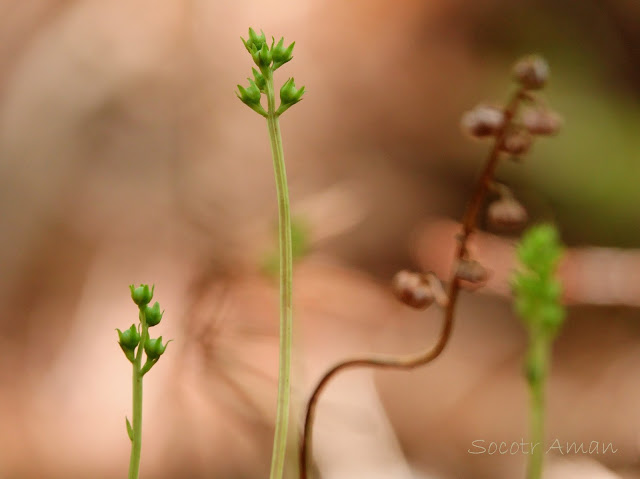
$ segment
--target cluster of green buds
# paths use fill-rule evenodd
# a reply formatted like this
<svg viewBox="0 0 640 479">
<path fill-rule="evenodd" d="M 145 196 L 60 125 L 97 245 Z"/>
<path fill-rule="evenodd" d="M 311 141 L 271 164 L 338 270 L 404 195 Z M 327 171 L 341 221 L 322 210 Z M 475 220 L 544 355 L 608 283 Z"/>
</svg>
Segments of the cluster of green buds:
<svg viewBox="0 0 640 479">
<path fill-rule="evenodd" d="M 133 301 L 139 308 L 139 323 L 137 327 L 134 323 L 127 329 L 123 331 L 116 329 L 119 339 L 119 344 L 126 357 L 130 362 L 135 363 L 137 354 L 136 350 L 144 340 L 143 348 L 146 354 L 147 359 L 142 369 L 142 374 L 146 373 L 159 359 L 161 355 L 165 352 L 167 344 L 162 345 L 162 336 L 155 338 L 150 338 L 148 334 L 148 328 L 158 325 L 163 317 L 164 311 L 161 311 L 159 303 L 156 301 L 151 307 L 149 304 L 153 298 L 154 286 L 150 288 L 145 283 L 137 287 L 130 285 L 131 297 Z"/>
<path fill-rule="evenodd" d="M 539 225 L 528 230 L 523 237 L 517 249 L 517 256 L 522 267 L 512 278 L 512 287 L 515 297 L 515 309 L 525 325 L 529 336 L 529 350 L 525 366 L 526 377 L 532 385 L 544 379 L 551 344 L 559 331 L 565 319 L 565 310 L 561 302 L 562 286 L 555 276 L 557 265 L 563 253 L 555 228 L 549 225 Z"/>
<path fill-rule="evenodd" d="M 276 109 L 271 100 L 273 96 L 273 72 L 292 59 L 292 54 L 295 42 L 285 46 L 283 37 L 276 45 L 274 37 L 269 48 L 263 32 L 259 35 L 250 27 L 248 40 L 241 38 L 245 47 L 252 57 L 259 70 L 252 68 L 253 78 L 248 78 L 249 86 L 245 87 L 238 85 L 237 95 L 240 100 L 256 112 L 265 117 L 272 115 L 279 116 L 289 108 L 300 101 L 305 90 L 304 86 L 298 89 L 295 85 L 294 78 L 289 78 L 280 89 L 280 106 Z M 261 104 L 262 94 L 267 95 L 269 104 L 267 112 Z"/>
<path fill-rule="evenodd" d="M 532 335 L 538 335 L 550 340 L 555 338 L 564 320 L 565 311 L 560 301 L 562 293 L 561 283 L 554 277 L 558 262 L 563 253 L 555 228 L 549 225 L 539 225 L 527 231 L 523 237 L 517 249 L 517 256 L 523 268 L 515 274 L 512 284 L 515 295 L 515 307 L 518 314 L 523 320 Z"/>
</svg>

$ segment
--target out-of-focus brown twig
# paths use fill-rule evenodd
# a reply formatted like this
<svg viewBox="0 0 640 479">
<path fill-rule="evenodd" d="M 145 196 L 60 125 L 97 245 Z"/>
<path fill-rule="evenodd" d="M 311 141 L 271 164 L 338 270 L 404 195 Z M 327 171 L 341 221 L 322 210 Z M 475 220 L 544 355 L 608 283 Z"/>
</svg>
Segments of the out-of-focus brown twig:
<svg viewBox="0 0 640 479">
<path fill-rule="evenodd" d="M 451 335 L 456 304 L 461 284 L 454 265 L 448 290 L 448 301 L 445 307 L 443 325 L 437 342 L 433 347 L 417 353 L 400 356 L 382 355 L 370 356 L 345 360 L 337 364 L 324 374 L 314 390 L 308 402 L 304 425 L 303 435 L 300 446 L 300 479 L 307 479 L 309 453 L 311 449 L 311 440 L 315 408 L 320 395 L 327 384 L 338 372 L 355 367 L 366 367 L 408 370 L 427 364 L 437 358 L 445 348 Z M 522 100 L 527 98 L 523 87 L 519 87 L 513 94 L 504 111 L 504 122 L 496 133 L 493 146 L 489 153 L 483 170 L 476 185 L 474 192 L 463 216 L 461 232 L 457 238 L 458 242 L 453 264 L 455 265 L 468 256 L 467 243 L 475 228 L 479 212 L 492 181 L 499 160 L 502 146 L 513 119 Z"/>
</svg>

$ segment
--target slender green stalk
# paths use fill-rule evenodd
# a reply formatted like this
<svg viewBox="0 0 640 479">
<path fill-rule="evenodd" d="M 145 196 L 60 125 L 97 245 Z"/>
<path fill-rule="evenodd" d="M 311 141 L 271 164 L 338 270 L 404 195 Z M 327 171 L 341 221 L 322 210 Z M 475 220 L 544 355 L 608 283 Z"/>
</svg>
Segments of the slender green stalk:
<svg viewBox="0 0 640 479">
<path fill-rule="evenodd" d="M 283 149 L 278 117 L 276 113 L 276 103 L 273 79 L 273 73 L 269 70 L 265 76 L 265 87 L 268 104 L 267 119 L 274 169 L 278 201 L 279 223 L 280 288 L 280 328 L 279 369 L 277 411 L 271 467 L 270 479 L 280 479 L 283 475 L 287 443 L 290 397 L 290 382 L 292 335 L 292 249 L 290 210 Z"/>
<path fill-rule="evenodd" d="M 270 475 L 270 479 L 283 479 L 290 411 L 290 388 L 292 341 L 292 272 L 293 250 L 290 211 L 287 182 L 282 142 L 278 117 L 301 99 L 306 87 L 296 88 L 294 78 L 289 78 L 280 89 L 280 106 L 276 108 L 276 97 L 273 79 L 273 72 L 291 60 L 295 42 L 285 47 L 283 38 L 276 44 L 274 38 L 269 48 L 263 31 L 260 36 L 250 27 L 248 40 L 241 38 L 242 42 L 260 71 L 252 68 L 253 78 L 248 78 L 249 86 L 245 88 L 239 84 L 236 94 L 240 100 L 256 112 L 267 119 L 273 162 L 278 202 L 279 222 L 280 322 L 279 372 L 276 422 Z M 268 107 L 266 111 L 260 102 L 263 93 L 267 96 Z"/>
<path fill-rule="evenodd" d="M 140 310 L 139 316 L 141 325 L 140 345 L 132 365 L 133 369 L 132 387 L 133 393 L 133 409 L 132 426 L 133 436 L 131 440 L 131 450 L 129 472 L 128 479 L 138 479 L 140 463 L 142 436 L 142 412 L 143 390 L 143 376 L 141 366 L 143 347 L 148 336 L 148 327 L 144 311 Z"/>
<path fill-rule="evenodd" d="M 531 347 L 531 367 L 538 367 L 537 374 L 530 376 L 529 382 L 531 402 L 530 417 L 530 442 L 533 446 L 532 454 L 529 461 L 527 479 L 540 479 L 542 475 L 545 446 L 544 438 L 545 410 L 545 396 L 544 392 L 546 379 L 549 354 L 549 345 L 545 338 L 537 337 Z"/>
</svg>

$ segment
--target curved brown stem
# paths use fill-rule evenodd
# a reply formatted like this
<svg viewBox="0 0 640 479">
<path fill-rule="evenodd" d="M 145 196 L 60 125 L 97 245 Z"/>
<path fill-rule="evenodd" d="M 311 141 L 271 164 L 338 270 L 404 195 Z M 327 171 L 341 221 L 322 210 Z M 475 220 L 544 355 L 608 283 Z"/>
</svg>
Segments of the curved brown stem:
<svg viewBox="0 0 640 479">
<path fill-rule="evenodd" d="M 300 447 L 300 479 L 307 479 L 308 458 L 311 447 L 311 439 L 315 409 L 320 394 L 328 383 L 338 372 L 355 367 L 366 367 L 409 370 L 426 364 L 437 358 L 445 348 L 451 335 L 455 309 L 460 288 L 460 281 L 454 270 L 449 284 L 448 293 L 449 300 L 444 310 L 444 321 L 437 343 L 431 348 L 417 353 L 400 356 L 383 355 L 349 359 L 338 363 L 325 373 L 311 395 L 307 405 L 303 435 Z M 523 88 L 518 88 L 511 97 L 505 109 L 505 120 L 503 126 L 496 135 L 493 146 L 488 155 L 485 165 L 463 217 L 462 224 L 462 230 L 458 238 L 458 244 L 453 265 L 467 256 L 467 243 L 476 226 L 477 219 L 481 206 L 492 181 L 500 156 L 500 150 L 506 134 L 515 115 L 521 100 L 525 97 Z"/>
</svg>

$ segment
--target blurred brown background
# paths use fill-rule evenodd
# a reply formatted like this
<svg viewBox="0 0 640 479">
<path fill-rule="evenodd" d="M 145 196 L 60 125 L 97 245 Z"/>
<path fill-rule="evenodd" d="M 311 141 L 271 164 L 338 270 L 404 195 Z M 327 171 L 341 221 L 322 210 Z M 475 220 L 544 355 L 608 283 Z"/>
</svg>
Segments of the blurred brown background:
<svg viewBox="0 0 640 479">
<path fill-rule="evenodd" d="M 619 452 L 600 455 L 547 455 L 548 477 L 639 478 L 640 385 L 640 254 L 640 77 L 640 4 L 637 0 L 331 1 L 273 2 L 2 0 L 0 4 L 0 469 L 0 478 L 124 477 L 129 455 L 123 416 L 130 413 L 130 370 L 117 345 L 114 327 L 125 328 L 136 319 L 126 285 L 154 281 L 157 298 L 167 312 L 160 333 L 176 341 L 146 382 L 142 477 L 266 478 L 271 449 L 277 370 L 277 287 L 262 266 L 275 249 L 276 203 L 265 122 L 236 99 L 233 88 L 250 74 L 251 60 L 238 38 L 251 26 L 296 44 L 294 60 L 277 72 L 278 85 L 290 75 L 307 88 L 304 101 L 283 115 L 281 124 L 295 217 L 308 228 L 311 253 L 296 266 L 295 313 L 298 322 L 294 390 L 299 408 L 322 371 L 339 358 L 369 351 L 412 351 L 432 345 L 439 328 L 440 312 L 414 313 L 395 303 L 386 286 L 394 271 L 406 267 L 433 269 L 446 278 L 455 228 L 442 218 L 459 219 L 488 145 L 465 140 L 457 125 L 462 112 L 481 101 L 502 102 L 510 92 L 509 66 L 522 54 L 537 52 L 547 57 L 553 75 L 544 97 L 566 120 L 560 136 L 539 141 L 523 164 L 503 163 L 497 176 L 512 186 L 534 220 L 556 222 L 570 251 L 563 275 L 572 304 L 567 324 L 557 344 L 549 389 L 548 440 L 612 443 Z M 510 239 L 478 237 L 478 253 L 496 274 L 485 292 L 462 296 L 452 343 L 438 363 L 413 373 L 348 372 L 326 391 L 319 410 L 315 450 L 319 473 L 326 478 L 523 478 L 526 455 L 469 455 L 472 440 L 518 442 L 527 436 L 527 390 L 519 372 L 526 339 L 503 287 L 511 264 Z"/>
</svg>

